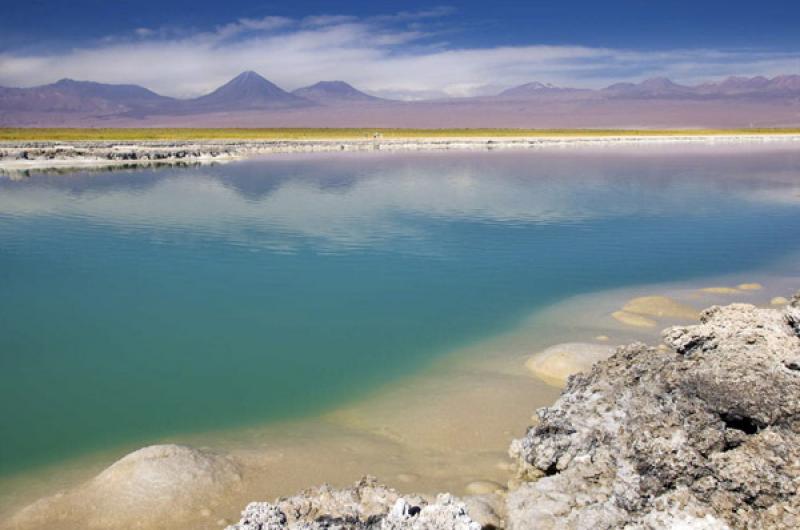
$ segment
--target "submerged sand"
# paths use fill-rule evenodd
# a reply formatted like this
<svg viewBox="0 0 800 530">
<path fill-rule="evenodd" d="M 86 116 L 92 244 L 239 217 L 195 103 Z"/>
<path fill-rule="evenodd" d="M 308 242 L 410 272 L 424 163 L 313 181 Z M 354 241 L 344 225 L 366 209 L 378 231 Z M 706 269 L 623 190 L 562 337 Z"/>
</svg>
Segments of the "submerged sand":
<svg viewBox="0 0 800 530">
<path fill-rule="evenodd" d="M 212 529 L 237 520 L 240 508 L 253 499 L 273 499 L 325 481 L 341 488 L 368 473 L 400 491 L 427 493 L 450 491 L 458 495 L 482 493 L 505 487 L 512 478 L 507 450 L 510 439 L 520 436 L 531 422 L 530 411 L 554 402 L 566 377 L 610 353 L 611 346 L 637 340 L 658 341 L 658 330 L 669 324 L 691 322 L 697 309 L 732 296 L 704 289 L 703 283 L 686 283 L 637 287 L 577 296 L 525 318 L 506 333 L 459 350 L 436 361 L 420 374 L 397 382 L 360 401 L 334 409 L 324 416 L 265 426 L 188 436 L 159 442 L 178 442 L 211 451 L 235 462 L 238 477 L 217 497 L 198 495 L 181 510 L 176 510 L 151 521 L 139 520 L 134 526 L 123 511 L 97 511 L 98 496 L 115 489 L 78 486 L 97 482 L 93 478 L 118 457 L 137 448 L 126 447 L 0 481 L 0 521 L 10 521 L 2 528 L 39 529 L 58 520 L 58 530 L 85 528 L 137 528 Z M 773 296 L 797 289 L 797 278 L 764 278 L 762 290 L 740 290 L 735 299 L 768 306 Z M 657 327 L 640 327 L 620 320 L 613 315 L 621 310 L 656 321 Z M 45 499 L 12 520 L 9 515 L 40 497 Z M 704 284 L 732 284 L 752 283 L 752 277 Z M 67 495 L 52 495 L 65 490 Z"/>
</svg>

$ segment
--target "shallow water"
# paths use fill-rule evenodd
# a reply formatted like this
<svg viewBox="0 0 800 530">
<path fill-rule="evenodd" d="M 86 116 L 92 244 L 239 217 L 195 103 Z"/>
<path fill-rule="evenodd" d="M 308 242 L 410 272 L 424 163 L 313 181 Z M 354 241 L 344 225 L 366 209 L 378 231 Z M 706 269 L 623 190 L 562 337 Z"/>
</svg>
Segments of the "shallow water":
<svg viewBox="0 0 800 530">
<path fill-rule="evenodd" d="M 774 146 L 665 146 L 652 148 L 555 149 L 532 152 L 288 155 L 203 168 L 87 173 L 0 181 L 0 475 L 15 474 L 82 455 L 165 440 L 185 441 L 198 433 L 247 428 L 354 406 L 381 387 L 430 368 L 441 357 L 512 329 L 540 309 L 581 293 L 655 282 L 684 281 L 781 265 L 783 272 L 797 272 L 784 259 L 800 250 L 800 151 Z M 386 406 L 381 415 L 403 414 L 402 407 Z"/>
</svg>

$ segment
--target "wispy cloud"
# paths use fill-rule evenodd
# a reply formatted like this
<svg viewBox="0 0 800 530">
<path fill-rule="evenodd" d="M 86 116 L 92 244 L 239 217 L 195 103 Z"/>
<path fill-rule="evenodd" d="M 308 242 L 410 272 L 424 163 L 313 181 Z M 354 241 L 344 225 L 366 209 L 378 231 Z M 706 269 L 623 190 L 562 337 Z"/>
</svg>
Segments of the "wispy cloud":
<svg viewBox="0 0 800 530">
<path fill-rule="evenodd" d="M 6 52 L 0 55 L 0 86 L 28 86 L 46 83 L 65 77 L 115 83 L 137 83 L 167 95 L 190 96 L 209 91 L 243 70 L 255 70 L 288 89 L 328 79 L 344 79 L 369 92 L 403 98 L 478 95 L 534 80 L 573 86 L 596 87 L 615 82 L 663 75 L 688 83 L 732 75 L 771 75 L 800 72 L 800 52 L 790 51 L 691 49 L 650 51 L 571 46 L 537 45 L 467 48 L 447 44 L 449 7 L 417 12 L 404 12 L 365 18 L 332 14 L 293 19 L 283 17 L 243 18 L 200 32 L 181 27 L 139 28 L 127 35 L 114 35 L 91 46 L 39 54 Z"/>
</svg>

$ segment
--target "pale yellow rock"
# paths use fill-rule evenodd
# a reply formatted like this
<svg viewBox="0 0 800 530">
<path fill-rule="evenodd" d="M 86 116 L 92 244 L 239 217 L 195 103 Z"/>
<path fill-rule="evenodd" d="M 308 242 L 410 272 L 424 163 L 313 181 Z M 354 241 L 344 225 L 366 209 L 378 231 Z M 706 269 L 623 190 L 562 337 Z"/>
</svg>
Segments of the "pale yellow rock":
<svg viewBox="0 0 800 530">
<path fill-rule="evenodd" d="M 661 318 L 674 318 L 692 320 L 699 318 L 699 311 L 693 307 L 679 302 L 671 298 L 664 296 L 656 295 L 635 298 L 631 300 L 622 308 L 624 312 L 633 313 L 646 316 Z"/>
<path fill-rule="evenodd" d="M 546 382 L 558 386 L 563 386 L 570 375 L 587 370 L 596 362 L 608 358 L 613 352 L 613 348 L 603 345 L 584 343 L 565 343 L 550 347 L 528 359 L 525 366 L 535 375 Z"/>
<path fill-rule="evenodd" d="M 595 337 L 595 340 L 603 342 L 607 342 L 609 339 L 609 337 L 605 335 L 600 335 Z"/>
<path fill-rule="evenodd" d="M 497 492 L 501 492 L 505 490 L 504 486 L 496 482 L 488 480 L 479 480 L 477 481 L 473 481 L 466 485 L 465 490 L 469 495 L 480 495 L 491 494 Z"/>
<path fill-rule="evenodd" d="M 744 283 L 739 285 L 738 284 L 738 289 L 746 291 L 750 291 L 759 290 L 763 288 L 762 284 L 756 283 Z"/>
<path fill-rule="evenodd" d="M 612 317 L 618 321 L 624 324 L 637 327 L 654 327 L 658 324 L 655 320 L 639 315 L 625 311 L 617 311 L 612 313 Z"/>
<path fill-rule="evenodd" d="M 700 289 L 702 292 L 712 294 L 735 294 L 741 292 L 738 289 L 731 287 L 716 286 L 718 287 L 708 287 Z"/>
<path fill-rule="evenodd" d="M 780 296 L 771 299 L 770 303 L 773 305 L 777 305 L 779 306 L 786 305 L 790 302 L 787 298 Z"/>
</svg>

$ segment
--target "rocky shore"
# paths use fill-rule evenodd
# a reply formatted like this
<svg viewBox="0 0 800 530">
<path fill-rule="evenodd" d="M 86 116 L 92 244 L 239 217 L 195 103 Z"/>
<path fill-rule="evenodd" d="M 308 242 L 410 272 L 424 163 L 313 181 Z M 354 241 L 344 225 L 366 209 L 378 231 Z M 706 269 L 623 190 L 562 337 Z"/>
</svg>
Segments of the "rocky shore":
<svg viewBox="0 0 800 530">
<path fill-rule="evenodd" d="M 642 136 L 568 136 L 519 138 L 509 137 L 486 138 L 480 137 L 387 139 L 381 138 L 338 140 L 220 140 L 196 141 L 150 141 L 0 142 L 0 172 L 13 173 L 19 171 L 93 167 L 146 166 L 169 164 L 179 165 L 213 163 L 259 155 L 301 152 L 369 151 L 374 150 L 391 151 L 475 149 L 526 149 L 553 146 L 645 145 L 671 143 L 758 143 L 782 141 L 800 142 L 800 134 L 754 134 L 750 135 L 664 135 Z"/>
<path fill-rule="evenodd" d="M 800 397 L 800 298 L 796 297 L 785 310 L 761 309 L 745 304 L 709 308 L 700 315 L 701 324 L 664 330 L 664 346 L 656 348 L 635 344 L 619 348 L 611 358 L 595 365 L 589 373 L 573 377 L 561 398 L 553 406 L 538 412 L 540 422 L 510 448 L 525 482 L 506 497 L 508 529 L 541 528 L 673 528 L 677 526 L 697 528 L 797 528 L 800 524 Z"/>
<path fill-rule="evenodd" d="M 569 529 L 650 529 L 683 528 L 714 529 L 784 529 L 800 527 L 800 293 L 783 308 L 760 308 L 746 303 L 712 307 L 699 314 L 700 324 L 668 328 L 663 333 L 664 343 L 656 348 L 639 343 L 623 346 L 585 372 L 570 377 L 559 400 L 537 412 L 538 422 L 509 447 L 516 471 L 506 486 L 488 484 L 463 497 L 403 494 L 367 477 L 346 490 L 323 486 L 271 502 L 250 502 L 237 522 L 227 530 L 399 529 L 475 530 L 497 528 L 512 530 Z M 186 447 L 169 445 L 148 447 L 128 455 L 79 488 L 38 502 L 16 515 L 9 528 L 174 528 L 187 515 L 208 509 L 223 492 L 237 489 L 243 471 L 232 457 Z"/>
<path fill-rule="evenodd" d="M 302 528 L 463 529 L 503 527 L 509 530 L 698 528 L 772 529 L 800 528 L 800 294 L 784 310 L 762 309 L 746 304 L 713 307 L 701 313 L 700 324 L 666 329 L 662 347 L 633 344 L 619 348 L 611 357 L 594 365 L 590 372 L 571 377 L 562 396 L 553 406 L 538 411 L 539 422 L 522 438 L 513 442 L 509 451 L 517 463 L 518 480 L 512 480 L 508 492 L 458 500 L 444 494 L 432 500 L 400 496 L 373 483 L 342 492 L 312 491 L 273 503 L 253 503 L 243 512 L 241 521 L 227 530 L 297 529 Z"/>
</svg>

